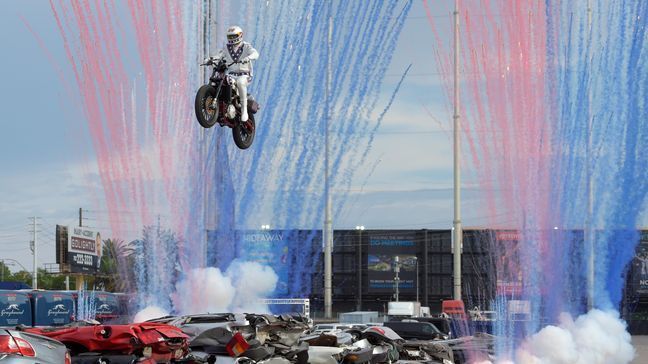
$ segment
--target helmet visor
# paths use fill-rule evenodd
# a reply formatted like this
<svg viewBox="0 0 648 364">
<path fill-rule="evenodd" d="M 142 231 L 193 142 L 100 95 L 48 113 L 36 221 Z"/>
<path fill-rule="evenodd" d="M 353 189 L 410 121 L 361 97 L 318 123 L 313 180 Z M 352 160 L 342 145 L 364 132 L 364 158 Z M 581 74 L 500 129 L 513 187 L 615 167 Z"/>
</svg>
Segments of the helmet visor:
<svg viewBox="0 0 648 364">
<path fill-rule="evenodd" d="M 235 40 L 239 38 L 240 36 L 240 34 L 228 34 L 227 37 L 228 40 Z"/>
</svg>

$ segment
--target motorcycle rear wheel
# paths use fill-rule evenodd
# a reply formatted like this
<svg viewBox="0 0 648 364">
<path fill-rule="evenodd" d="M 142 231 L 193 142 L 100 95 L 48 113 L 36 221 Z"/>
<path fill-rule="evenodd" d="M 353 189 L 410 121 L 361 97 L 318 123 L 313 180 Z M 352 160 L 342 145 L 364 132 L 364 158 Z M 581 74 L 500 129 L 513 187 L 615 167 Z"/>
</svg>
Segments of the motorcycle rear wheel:
<svg viewBox="0 0 648 364">
<path fill-rule="evenodd" d="M 217 96 L 216 88 L 210 85 L 202 85 L 196 94 L 195 103 L 195 114 L 200 125 L 205 128 L 210 128 L 214 126 L 218 118 L 218 108 L 214 109 L 211 106 L 214 100 Z"/>
<path fill-rule="evenodd" d="M 256 127 L 255 122 L 254 114 L 249 113 L 249 120 L 245 123 L 238 123 L 232 130 L 233 138 L 235 143 L 238 148 L 243 150 L 249 148 L 252 144 L 254 140 Z"/>
</svg>

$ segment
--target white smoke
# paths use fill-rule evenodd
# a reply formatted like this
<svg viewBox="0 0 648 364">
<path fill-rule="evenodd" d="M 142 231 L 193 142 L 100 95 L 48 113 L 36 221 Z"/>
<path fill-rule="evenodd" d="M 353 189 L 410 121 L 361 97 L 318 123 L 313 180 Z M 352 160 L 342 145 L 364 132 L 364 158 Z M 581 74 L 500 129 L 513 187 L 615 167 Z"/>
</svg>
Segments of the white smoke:
<svg viewBox="0 0 648 364">
<path fill-rule="evenodd" d="M 631 344 L 631 336 L 626 330 L 626 323 L 620 319 L 618 312 L 614 311 L 603 311 L 595 309 L 579 317 L 574 321 L 570 315 L 563 313 L 559 320 L 559 327 L 553 326 L 546 327 L 536 334 L 530 337 L 516 353 L 517 362 L 521 364 L 597 364 L 614 363 L 619 364 L 630 363 L 635 355 L 635 351 Z"/>
<path fill-rule="evenodd" d="M 618 312 L 614 311 L 602 311 L 596 309 L 578 317 L 575 322 L 569 314 L 563 313 L 559 319 L 559 326 L 550 325 L 544 328 L 524 341 L 516 353 L 515 364 L 626 364 L 631 362 L 635 355 L 635 351 L 631 344 L 631 336 L 626 330 L 626 323 L 620 319 Z M 510 361 L 497 361 L 498 364 L 510 363 Z"/>
<path fill-rule="evenodd" d="M 166 316 L 169 315 L 167 311 L 159 307 L 155 306 L 148 306 L 136 314 L 133 319 L 133 322 L 137 323 L 146 321 L 148 320 Z"/>
<path fill-rule="evenodd" d="M 230 308 L 231 312 L 242 312 L 269 313 L 267 305 L 260 303 L 259 299 L 267 297 L 274 291 L 278 281 L 278 277 L 272 268 L 255 262 L 244 262 L 234 261 L 228 268 L 226 272 L 226 276 L 231 278 L 235 291 L 234 299 Z"/>
<path fill-rule="evenodd" d="M 224 273 L 215 267 L 191 269 L 181 281 L 176 284 L 176 292 L 173 297 L 175 309 L 181 314 L 190 314 L 212 312 L 244 312 L 265 313 L 269 312 L 267 305 L 259 303 L 260 299 L 266 297 L 275 290 L 278 278 L 273 269 L 255 262 L 246 262 L 234 261 Z"/>
<path fill-rule="evenodd" d="M 182 314 L 210 313 L 228 312 L 236 293 L 230 278 L 223 274 L 218 268 L 209 267 L 207 268 L 197 268 L 187 272 L 183 279 L 176 284 L 173 299 L 174 306 L 177 311 Z"/>
</svg>

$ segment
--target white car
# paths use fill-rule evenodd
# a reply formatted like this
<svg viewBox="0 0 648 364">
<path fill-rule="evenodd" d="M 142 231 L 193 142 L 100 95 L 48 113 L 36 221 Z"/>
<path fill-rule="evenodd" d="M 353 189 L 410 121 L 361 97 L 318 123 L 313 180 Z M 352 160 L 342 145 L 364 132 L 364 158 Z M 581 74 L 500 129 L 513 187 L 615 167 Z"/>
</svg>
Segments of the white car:
<svg viewBox="0 0 648 364">
<path fill-rule="evenodd" d="M 67 348 L 60 342 L 43 336 L 6 329 L 0 329 L 0 363 L 23 364 L 71 364 L 71 358 Z"/>
</svg>

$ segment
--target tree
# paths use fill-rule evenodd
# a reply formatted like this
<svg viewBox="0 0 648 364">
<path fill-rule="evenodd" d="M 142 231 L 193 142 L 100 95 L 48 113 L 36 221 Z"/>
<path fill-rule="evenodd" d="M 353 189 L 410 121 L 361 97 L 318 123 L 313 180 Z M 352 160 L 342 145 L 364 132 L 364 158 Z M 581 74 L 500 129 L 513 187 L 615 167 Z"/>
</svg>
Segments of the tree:
<svg viewBox="0 0 648 364">
<path fill-rule="evenodd" d="M 24 270 L 22 270 L 13 274 L 11 280 L 17 282 L 22 282 L 30 286 L 32 285 L 32 273 Z"/>
<path fill-rule="evenodd" d="M 102 287 L 103 290 L 110 291 L 126 291 L 131 281 L 130 276 L 131 267 L 130 262 L 133 261 L 129 258 L 133 252 L 132 247 L 120 240 L 106 239 L 103 243 L 102 255 L 101 259 L 99 275 L 96 280 L 95 284 Z"/>
<path fill-rule="evenodd" d="M 11 281 L 12 275 L 12 274 L 9 268 L 5 265 L 4 261 L 0 261 L 0 281 Z"/>
<path fill-rule="evenodd" d="M 39 267 L 38 272 L 38 289 L 55 290 L 65 290 L 65 276 L 58 274 L 52 274 L 48 273 L 45 269 Z"/>
</svg>

